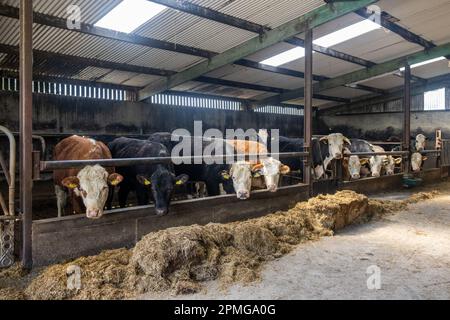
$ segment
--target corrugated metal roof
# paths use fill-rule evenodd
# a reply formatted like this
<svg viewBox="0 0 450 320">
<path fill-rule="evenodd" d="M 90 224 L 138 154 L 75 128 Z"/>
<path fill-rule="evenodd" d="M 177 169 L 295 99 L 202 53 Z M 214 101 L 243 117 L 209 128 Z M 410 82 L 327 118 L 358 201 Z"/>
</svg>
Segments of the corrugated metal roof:
<svg viewBox="0 0 450 320">
<path fill-rule="evenodd" d="M 181 71 L 203 60 L 203 58 L 161 50 L 39 25 L 34 26 L 34 47 L 37 49 L 72 55 L 177 71 Z M 201 48 L 212 51 L 222 52 L 252 38 L 255 34 L 168 8 L 138 29 L 134 33 L 145 36 Z M 400 19 L 399 24 L 437 44 L 450 42 L 450 18 L 450 0 L 404 1 L 382 0 L 376 3 L 383 10 Z M 189 0 L 192 2 L 233 16 L 271 27 L 278 26 L 324 4 L 323 0 Z M 417 45 L 409 43 L 391 32 L 387 33 L 383 30 L 377 30 L 333 47 L 334 49 L 378 63 L 423 49 Z M 237 66 L 225 66 L 208 75 L 225 79 L 288 89 L 298 88 L 303 85 L 303 79 Z M 92 67 L 86 68 L 74 65 L 68 65 L 60 74 L 79 79 L 96 79 L 101 81 L 131 85 L 144 86 L 152 82 L 161 81 L 161 77 L 151 76 Z M 333 77 L 362 68 L 360 66 L 315 53 L 313 58 L 315 74 Z M 93 24 L 122 0 L 71 0 L 70 4 L 79 5 L 82 11 L 82 21 Z M 179 87 L 194 88 L 214 93 L 231 94 L 252 98 L 270 95 L 256 91 L 207 85 L 191 82 L 187 85 Z M 18 45 L 19 37 L 19 20 L 0 17 L 0 43 Z M 68 15 L 66 10 L 69 2 L 65 0 L 36 0 L 33 5 L 36 11 L 64 18 Z M 356 14 L 350 14 L 318 27 L 313 31 L 316 38 L 361 20 Z M 446 62 L 441 62 L 414 69 L 413 74 L 427 78 L 449 72 Z M 293 47 L 289 44 L 281 43 L 256 53 L 247 58 L 255 61 L 259 61 Z M 389 88 L 402 82 L 401 78 L 390 75 L 363 82 L 380 88 Z M 330 95 L 350 97 L 364 93 L 358 90 L 337 88 L 330 91 Z M 58 71 L 47 61 L 35 61 L 40 71 L 57 76 Z M 299 59 L 282 66 L 293 70 L 303 71 L 304 59 Z M 18 0 L 1 0 L 2 4 L 18 6 Z M 16 62 L 8 60 L 9 65 Z"/>
</svg>

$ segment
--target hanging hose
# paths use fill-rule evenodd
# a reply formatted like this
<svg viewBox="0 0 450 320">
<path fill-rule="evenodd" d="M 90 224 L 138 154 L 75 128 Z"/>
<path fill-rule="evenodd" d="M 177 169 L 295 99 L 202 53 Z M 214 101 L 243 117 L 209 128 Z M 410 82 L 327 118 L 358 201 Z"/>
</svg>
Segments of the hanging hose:
<svg viewBox="0 0 450 320">
<path fill-rule="evenodd" d="M 9 207 L 8 212 L 5 212 L 6 215 L 15 215 L 15 208 L 14 204 L 15 196 L 15 178 L 16 156 L 16 143 L 13 135 L 11 131 L 5 127 L 0 125 L 0 131 L 3 131 L 8 138 L 10 144 L 9 179 L 9 198 L 8 196 L 9 203 Z M 4 173 L 7 175 L 7 172 Z"/>
</svg>

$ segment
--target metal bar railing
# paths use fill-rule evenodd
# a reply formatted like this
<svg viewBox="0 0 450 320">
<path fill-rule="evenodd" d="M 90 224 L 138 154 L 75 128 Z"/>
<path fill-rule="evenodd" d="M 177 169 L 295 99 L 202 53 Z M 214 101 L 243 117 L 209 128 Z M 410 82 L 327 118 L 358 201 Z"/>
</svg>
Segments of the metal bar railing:
<svg viewBox="0 0 450 320">
<path fill-rule="evenodd" d="M 419 152 L 422 154 L 441 154 L 442 152 L 442 150 L 423 150 Z"/>
<path fill-rule="evenodd" d="M 111 166 L 117 167 L 144 164 L 152 164 L 171 163 L 175 161 L 183 162 L 200 160 L 213 162 L 219 160 L 223 161 L 224 160 L 238 158 L 246 159 L 244 158 L 257 159 L 267 157 L 269 156 L 281 158 L 297 157 L 308 157 L 308 152 L 287 152 L 285 153 L 271 153 L 249 154 L 231 154 L 208 156 L 191 156 L 169 157 L 157 157 L 135 158 L 102 159 L 94 160 L 71 160 L 49 161 L 40 161 L 40 171 L 49 170 L 75 168 L 80 168 L 85 166 L 98 164 L 106 167 Z"/>
<path fill-rule="evenodd" d="M 409 155 L 409 152 L 407 151 L 388 151 L 386 152 L 357 152 L 349 154 L 346 154 L 346 156 L 348 156 L 355 155 L 364 157 L 365 156 L 369 157 L 372 156 L 393 155 L 391 156 L 405 156 Z"/>
<path fill-rule="evenodd" d="M 6 216 L 7 215 L 15 215 L 15 202 L 14 204 L 15 196 L 15 177 L 16 155 L 16 142 L 13 135 L 10 130 L 3 126 L 0 126 L 0 130 L 8 137 L 9 141 L 10 148 L 9 157 L 9 182 L 7 177 L 9 189 L 8 187 L 8 208 L 6 211 L 4 207 L 6 206 L 4 199 L 1 200 L 2 204 L 1 205 Z M 6 176 L 7 173 L 6 168 L 3 168 Z M 2 167 L 5 166 L 3 162 Z"/>
</svg>

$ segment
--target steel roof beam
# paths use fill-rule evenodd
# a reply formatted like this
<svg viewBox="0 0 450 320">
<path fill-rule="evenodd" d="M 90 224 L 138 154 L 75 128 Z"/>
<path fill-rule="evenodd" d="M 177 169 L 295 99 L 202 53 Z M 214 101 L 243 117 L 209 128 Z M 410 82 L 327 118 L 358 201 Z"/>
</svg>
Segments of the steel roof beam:
<svg viewBox="0 0 450 320">
<path fill-rule="evenodd" d="M 159 92 L 167 90 L 185 82 L 196 78 L 206 73 L 234 62 L 252 54 L 275 44 L 291 38 L 297 34 L 304 32 L 308 28 L 313 28 L 375 2 L 375 0 L 355 0 L 355 1 L 330 5 L 324 5 L 307 13 L 302 16 L 266 32 L 222 53 L 212 57 L 206 61 L 203 61 L 175 75 L 168 77 L 166 81 L 158 82 L 148 86 L 140 91 L 140 99 L 145 99 L 150 96 Z"/>
<path fill-rule="evenodd" d="M 442 56 L 449 55 L 450 53 L 450 43 L 449 43 L 427 50 L 418 52 L 384 62 L 373 67 L 352 72 L 330 79 L 319 82 L 314 85 L 314 91 L 317 92 L 357 82 L 393 72 L 404 66 L 407 63 L 411 65 Z M 280 95 L 281 96 L 271 97 L 262 101 L 263 104 L 270 103 L 277 103 L 281 101 L 286 101 L 299 98 L 303 96 L 303 92 L 302 88 L 299 88 Z"/>
</svg>

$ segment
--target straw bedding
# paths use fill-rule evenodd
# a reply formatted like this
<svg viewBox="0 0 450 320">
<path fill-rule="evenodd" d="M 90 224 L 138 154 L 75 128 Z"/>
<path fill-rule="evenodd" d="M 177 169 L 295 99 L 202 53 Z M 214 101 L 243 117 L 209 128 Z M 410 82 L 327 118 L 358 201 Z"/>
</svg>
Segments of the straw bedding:
<svg viewBox="0 0 450 320">
<path fill-rule="evenodd" d="M 263 263 L 289 253 L 296 245 L 306 241 L 316 240 L 323 236 L 331 236 L 335 231 L 353 223 L 361 223 L 395 211 L 406 209 L 408 204 L 434 197 L 438 192 L 418 193 L 404 201 L 389 201 L 373 200 L 352 191 L 340 191 L 333 195 L 321 195 L 306 202 L 300 202 L 292 209 L 245 221 L 222 224 L 195 225 L 171 228 L 150 233 L 142 238 L 132 250 L 122 249 L 105 251 L 96 256 L 84 257 L 65 263 L 47 267 L 22 290 L 0 287 L 0 297 L 9 295 L 13 298 L 42 299 L 123 299 L 132 297 L 140 293 L 169 291 L 173 294 L 183 294 L 194 293 L 202 290 L 202 281 L 219 280 L 224 289 L 233 282 L 248 283 L 258 280 Z M 81 289 L 67 289 L 68 271 L 71 266 L 79 266 L 81 270 Z"/>
</svg>

